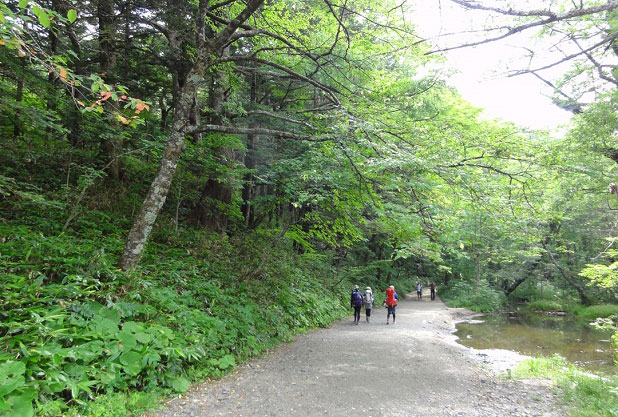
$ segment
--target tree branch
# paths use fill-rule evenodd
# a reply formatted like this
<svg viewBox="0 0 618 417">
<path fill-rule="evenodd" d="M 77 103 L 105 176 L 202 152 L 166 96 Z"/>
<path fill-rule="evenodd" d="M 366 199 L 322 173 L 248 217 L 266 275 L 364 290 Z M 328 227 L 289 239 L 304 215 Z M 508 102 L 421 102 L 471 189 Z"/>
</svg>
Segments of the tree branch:
<svg viewBox="0 0 618 417">
<path fill-rule="evenodd" d="M 469 10 L 480 10 L 496 12 L 503 15 L 523 17 L 545 17 L 545 18 L 510 28 L 504 33 L 498 36 L 488 38 L 478 41 L 470 42 L 450 47 L 429 51 L 428 54 L 471 47 L 493 42 L 503 39 L 531 28 L 542 26 L 552 23 L 578 17 L 594 14 L 605 11 L 610 11 L 618 8 L 618 0 L 612 0 L 605 4 L 593 7 L 573 9 L 567 12 L 558 14 L 552 12 L 548 10 L 534 10 L 526 11 L 510 9 L 505 9 L 487 6 L 481 4 L 476 2 L 463 0 L 449 0 Z"/>
<path fill-rule="evenodd" d="M 215 35 L 208 43 L 209 47 L 202 51 L 201 56 L 202 59 L 209 59 L 209 56 L 204 56 L 204 54 L 210 55 L 213 51 L 217 51 L 223 47 L 228 41 L 228 40 L 239 27 L 263 4 L 264 0 L 248 0 L 245 9 L 238 14 L 229 24 Z"/>
</svg>

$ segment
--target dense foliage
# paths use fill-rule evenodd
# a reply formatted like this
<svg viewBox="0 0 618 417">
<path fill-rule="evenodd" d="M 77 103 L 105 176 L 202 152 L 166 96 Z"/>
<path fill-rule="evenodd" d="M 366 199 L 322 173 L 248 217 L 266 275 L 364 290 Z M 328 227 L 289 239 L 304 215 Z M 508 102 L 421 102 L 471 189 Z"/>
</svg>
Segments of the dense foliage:
<svg viewBox="0 0 618 417">
<path fill-rule="evenodd" d="M 613 94 L 607 92 L 578 115 L 566 138 L 523 130 L 505 122 L 485 120 L 442 79 L 439 60 L 406 19 L 412 11 L 397 2 L 349 1 L 345 3 L 278 1 L 174 1 L 5 1 L 0 6 L 0 331 L 0 415 L 52 415 L 82 412 L 105 415 L 108 403 L 123 404 L 117 413 L 128 414 L 151 404 L 150 391 L 184 392 L 191 380 L 216 376 L 301 330 L 326 325 L 345 314 L 351 284 L 372 285 L 381 302 L 382 289 L 394 283 L 402 294 L 418 280 L 437 282 L 439 295 L 454 305 L 489 311 L 513 299 L 564 308 L 580 302 L 610 304 L 587 312 L 611 319 L 617 299 L 615 270 L 616 192 L 606 193 L 617 172 L 612 152 L 616 126 Z"/>
<path fill-rule="evenodd" d="M 154 243 L 139 272 L 127 274 L 114 267 L 119 246 L 120 229 L 99 213 L 93 213 L 85 230 L 105 229 L 109 236 L 60 235 L 40 224 L 34 226 L 12 221 L 1 227 L 4 235 L 2 284 L 8 293 L 1 303 L 2 315 L 1 336 L 3 388 L 9 415 L 26 414 L 27 405 L 35 398 L 40 405 L 39 415 L 58 415 L 65 407 L 65 402 L 87 405 L 93 395 L 136 389 L 149 391 L 164 388 L 183 393 L 192 379 L 217 376 L 241 360 L 255 355 L 302 329 L 326 325 L 345 311 L 345 290 L 334 281 L 332 290 L 316 283 L 325 271 L 315 269 L 314 260 L 298 257 L 294 263 L 289 262 L 284 249 L 278 248 L 265 271 L 270 275 L 259 281 L 242 279 L 239 269 L 248 266 L 233 260 L 238 247 L 224 239 L 213 237 L 207 240 L 197 235 L 174 234 L 186 245 L 182 248 L 170 248 L 165 244 Z M 247 255 L 259 257 L 264 246 L 258 246 L 260 250 L 244 247 Z M 261 239 L 256 236 L 252 241 L 258 244 Z"/>
</svg>

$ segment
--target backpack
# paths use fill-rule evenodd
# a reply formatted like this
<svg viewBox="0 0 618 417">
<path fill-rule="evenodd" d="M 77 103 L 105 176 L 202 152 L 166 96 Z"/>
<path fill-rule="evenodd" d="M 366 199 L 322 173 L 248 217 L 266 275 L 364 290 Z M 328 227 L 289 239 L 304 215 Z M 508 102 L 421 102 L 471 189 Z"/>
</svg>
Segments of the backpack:
<svg viewBox="0 0 618 417">
<path fill-rule="evenodd" d="M 366 291 L 364 295 L 364 301 L 365 305 L 371 306 L 371 305 L 373 302 L 373 295 L 371 292 L 367 291 Z"/>
<path fill-rule="evenodd" d="M 363 304 L 363 299 L 362 294 L 358 291 L 354 291 L 352 294 L 352 304 L 355 306 L 359 306 Z"/>
</svg>

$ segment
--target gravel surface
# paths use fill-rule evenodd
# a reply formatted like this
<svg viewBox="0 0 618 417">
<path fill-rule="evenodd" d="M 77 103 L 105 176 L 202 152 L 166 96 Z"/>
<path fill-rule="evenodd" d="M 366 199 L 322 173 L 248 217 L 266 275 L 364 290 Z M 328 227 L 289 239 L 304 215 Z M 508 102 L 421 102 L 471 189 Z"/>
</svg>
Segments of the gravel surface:
<svg viewBox="0 0 618 417">
<path fill-rule="evenodd" d="M 195 386 L 184 396 L 167 401 L 164 409 L 148 415 L 153 417 L 194 416 L 342 416 L 384 417 L 413 416 L 450 417 L 469 416 L 473 417 L 532 416 L 559 417 L 568 415 L 556 405 L 556 398 L 550 385 L 541 381 L 514 381 L 499 377 L 496 373 L 513 366 L 521 357 L 508 351 L 478 351 L 458 345 L 452 333 L 456 321 L 473 317 L 467 310 L 447 308 L 439 299 L 432 302 L 428 298 L 418 301 L 410 296 L 398 304 L 396 324 L 386 325 L 386 309 L 376 307 L 370 324 L 365 322 L 364 311 L 359 325 L 354 325 L 351 311 L 350 319 L 339 322 L 327 329 L 322 329 L 297 337 L 295 341 L 277 348 L 265 356 L 243 365 L 226 377 Z"/>
</svg>

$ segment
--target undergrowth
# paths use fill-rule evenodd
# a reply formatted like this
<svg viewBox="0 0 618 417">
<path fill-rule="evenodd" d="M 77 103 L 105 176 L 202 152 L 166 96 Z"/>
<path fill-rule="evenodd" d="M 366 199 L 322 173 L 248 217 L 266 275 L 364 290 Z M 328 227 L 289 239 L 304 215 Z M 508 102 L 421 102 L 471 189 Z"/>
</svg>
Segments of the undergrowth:
<svg viewBox="0 0 618 417">
<path fill-rule="evenodd" d="M 153 406 L 161 395 L 185 392 L 192 381 L 220 376 L 240 362 L 252 357 L 306 329 L 326 325 L 345 315 L 349 284 L 344 280 L 330 282 L 312 259 L 304 259 L 302 255 L 291 256 L 289 246 L 271 249 L 273 237 L 257 235 L 243 241 L 200 235 L 190 230 L 175 233 L 169 229 L 160 236 L 174 236 L 175 243 L 152 241 L 138 270 L 127 274 L 115 268 L 122 245 L 122 229 L 107 218 L 96 219 L 97 215 L 92 213 L 75 222 L 75 227 L 63 232 L 52 226 L 58 223 L 53 220 L 33 217 L 27 226 L 21 221 L 0 223 L 0 286 L 3 295 L 0 305 L 0 416 L 20 417 L 65 415 L 120 416 L 133 415 Z M 269 253 L 269 263 L 252 276 L 265 253 Z"/>
<path fill-rule="evenodd" d="M 466 308 L 478 312 L 484 312 L 495 311 L 505 304 L 506 298 L 502 292 L 491 287 L 486 281 L 482 280 L 477 287 L 473 282 L 463 281 L 458 281 L 441 290 L 440 297 L 449 307 L 457 307 Z"/>
</svg>

